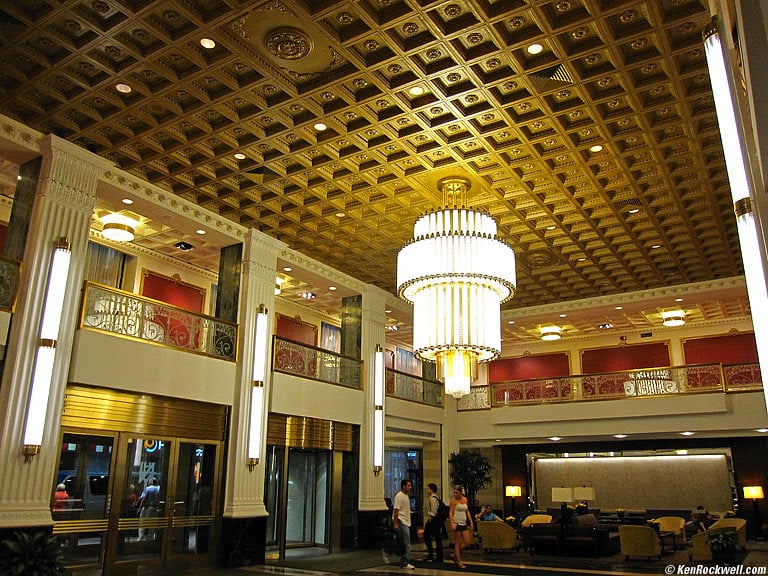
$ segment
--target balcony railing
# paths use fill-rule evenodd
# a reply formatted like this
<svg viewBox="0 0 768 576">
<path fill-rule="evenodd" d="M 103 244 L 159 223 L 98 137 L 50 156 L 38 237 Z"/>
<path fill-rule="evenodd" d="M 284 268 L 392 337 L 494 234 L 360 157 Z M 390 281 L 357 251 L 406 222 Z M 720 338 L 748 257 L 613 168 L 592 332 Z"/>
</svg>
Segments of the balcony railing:
<svg viewBox="0 0 768 576">
<path fill-rule="evenodd" d="M 275 336 L 273 343 L 273 371 L 278 372 L 358 389 L 362 388 L 362 361 L 351 357 L 343 356 L 327 350 L 303 344 Z"/>
<path fill-rule="evenodd" d="M 2 256 L 0 256 L 0 310 L 10 311 L 14 310 L 19 279 L 19 275 L 21 264 L 19 261 Z"/>
<path fill-rule="evenodd" d="M 592 400 L 607 400 L 654 396 L 717 392 L 736 392 L 762 389 L 762 380 L 758 364 L 737 364 L 733 365 L 703 364 L 664 368 L 659 368 L 553 378 L 533 379 L 498 383 L 487 386 L 472 387 L 470 394 L 459 401 L 458 410 L 471 410 L 513 405 L 527 405 Z"/>
<path fill-rule="evenodd" d="M 401 372 L 395 370 L 387 369 L 386 374 L 386 395 L 438 407 L 443 407 L 443 386 L 438 382 L 424 379 L 417 376 Z"/>
<path fill-rule="evenodd" d="M 92 283 L 86 281 L 80 327 L 133 339 L 159 344 L 164 346 L 231 361 L 236 361 L 237 325 L 220 319 L 187 311 L 173 306 L 124 291 Z"/>
</svg>

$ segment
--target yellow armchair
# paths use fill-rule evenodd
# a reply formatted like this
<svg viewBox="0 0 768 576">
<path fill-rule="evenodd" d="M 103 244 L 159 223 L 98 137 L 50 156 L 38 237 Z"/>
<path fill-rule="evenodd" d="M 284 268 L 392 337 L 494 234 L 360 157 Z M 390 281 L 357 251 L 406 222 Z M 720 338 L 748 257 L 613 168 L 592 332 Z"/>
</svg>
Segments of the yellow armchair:
<svg viewBox="0 0 768 576">
<path fill-rule="evenodd" d="M 645 556 L 650 560 L 651 557 L 657 557 L 661 560 L 662 546 L 659 536 L 654 529 L 648 526 L 638 525 L 619 525 L 619 531 L 621 551 L 627 561 L 632 556 Z"/>
<path fill-rule="evenodd" d="M 684 547 L 685 541 L 685 529 L 686 521 L 682 518 L 678 516 L 663 516 L 655 519 L 655 521 L 658 522 L 660 530 L 674 533 L 675 541 L 678 546 Z"/>
<path fill-rule="evenodd" d="M 724 530 L 735 530 L 739 538 L 739 545 L 744 551 L 746 548 L 746 520 L 738 518 L 728 518 L 721 520 L 710 526 L 709 530 L 704 532 L 699 532 L 691 537 L 691 545 L 688 556 L 691 563 L 694 559 L 703 560 L 712 560 L 713 556 L 711 548 L 707 538 L 708 534 L 712 532 Z M 728 522 L 723 525 L 717 526 L 720 522 L 727 520 L 735 520 L 741 522 Z M 743 529 L 743 534 L 744 540 L 742 540 L 742 535 L 738 529 Z"/>
<path fill-rule="evenodd" d="M 480 545 L 485 553 L 486 550 L 519 550 L 521 544 L 516 530 L 507 524 L 494 521 L 481 521 L 477 523 Z"/>
</svg>

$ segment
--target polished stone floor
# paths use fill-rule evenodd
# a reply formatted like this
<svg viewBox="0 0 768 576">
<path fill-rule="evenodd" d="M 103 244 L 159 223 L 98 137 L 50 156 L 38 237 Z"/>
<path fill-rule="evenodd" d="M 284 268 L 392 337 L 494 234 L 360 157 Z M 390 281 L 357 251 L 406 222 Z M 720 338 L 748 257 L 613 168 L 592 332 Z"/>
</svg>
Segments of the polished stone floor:
<svg viewBox="0 0 768 576">
<path fill-rule="evenodd" d="M 415 570 L 402 570 L 395 564 L 384 564 L 379 550 L 365 550 L 331 554 L 311 549 L 290 551 L 285 560 L 269 559 L 265 565 L 226 570 L 222 569 L 195 572 L 195 576 L 245 576 L 256 574 L 263 576 L 330 576 L 340 574 L 362 576 L 391 576 L 395 574 L 412 574 L 416 576 L 457 576 L 456 572 L 473 575 L 534 576 L 553 576 L 559 574 L 583 574 L 614 576 L 646 576 L 650 574 L 714 574 L 715 565 L 705 562 L 688 562 L 687 551 L 681 550 L 662 556 L 661 561 L 631 560 L 626 562 L 620 554 L 605 558 L 570 558 L 538 555 L 534 556 L 524 553 L 484 553 L 480 551 L 465 551 L 463 555 L 467 568 L 461 569 L 449 562 L 441 565 L 425 562 L 423 545 L 416 545 L 412 554 Z M 768 542 L 748 542 L 747 552 L 742 558 L 742 571 L 733 573 L 749 574 L 748 568 L 758 568 L 762 574 L 768 573 Z"/>
</svg>

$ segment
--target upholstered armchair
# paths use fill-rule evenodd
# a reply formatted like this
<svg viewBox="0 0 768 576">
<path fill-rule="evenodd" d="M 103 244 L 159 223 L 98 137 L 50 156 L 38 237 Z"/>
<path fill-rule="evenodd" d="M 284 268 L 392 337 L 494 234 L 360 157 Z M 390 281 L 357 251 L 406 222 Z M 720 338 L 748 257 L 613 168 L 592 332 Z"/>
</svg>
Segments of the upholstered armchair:
<svg viewBox="0 0 768 576">
<path fill-rule="evenodd" d="M 675 541 L 681 549 L 685 544 L 685 529 L 686 521 L 682 518 L 678 516 L 662 516 L 655 519 L 658 524 L 661 531 L 672 532 L 674 535 Z"/>
<path fill-rule="evenodd" d="M 493 521 L 480 521 L 477 523 L 480 545 L 484 552 L 490 550 L 519 550 L 522 544 L 515 529 L 507 524 Z"/>
<path fill-rule="evenodd" d="M 742 550 L 746 550 L 747 537 L 746 532 L 747 521 L 742 518 L 730 517 L 732 518 L 721 518 L 709 527 L 709 530 L 729 528 L 735 529 L 739 538 L 739 546 Z"/>
<path fill-rule="evenodd" d="M 658 534 L 652 527 L 639 525 L 620 525 L 619 530 L 621 553 L 627 561 L 631 557 L 645 557 L 648 559 L 655 557 L 661 558 L 662 550 L 662 544 Z"/>
<path fill-rule="evenodd" d="M 521 523 L 519 531 L 520 539 L 522 540 L 524 549 L 527 550 L 530 548 L 531 542 L 532 525 L 541 523 L 544 524 L 548 524 L 552 522 L 553 516 L 548 514 L 531 514 L 525 518 Z"/>
</svg>

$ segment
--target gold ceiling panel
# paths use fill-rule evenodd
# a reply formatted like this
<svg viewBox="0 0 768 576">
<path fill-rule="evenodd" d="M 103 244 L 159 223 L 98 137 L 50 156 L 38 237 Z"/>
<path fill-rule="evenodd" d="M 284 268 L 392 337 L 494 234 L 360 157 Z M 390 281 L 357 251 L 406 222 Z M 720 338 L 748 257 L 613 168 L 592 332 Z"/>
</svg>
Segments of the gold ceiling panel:
<svg viewBox="0 0 768 576">
<path fill-rule="evenodd" d="M 516 249 L 519 264 L 517 296 L 505 305 L 510 309 L 735 276 L 743 272 L 701 35 L 709 19 L 705 0 L 496 0 L 326 0 L 216 1 L 121 3 L 40 0 L 32 3 L 2 3 L 0 111 L 38 130 L 55 133 L 109 159 L 126 170 L 242 225 L 252 226 L 352 276 L 395 292 L 396 251 L 411 237 L 415 218 L 444 201 L 435 184 L 442 176 L 460 173 L 473 180 L 469 201 L 498 218 L 500 236 Z M 137 241 L 176 257 L 174 232 L 147 225 L 151 232 L 137 231 Z M 204 267 L 207 258 L 191 252 L 183 256 Z M 202 37 L 216 40 L 212 50 L 199 45 Z M 542 44 L 538 55 L 527 51 L 532 43 Z M 131 93 L 118 92 L 117 83 L 129 84 Z"/>
</svg>

